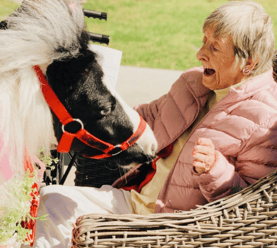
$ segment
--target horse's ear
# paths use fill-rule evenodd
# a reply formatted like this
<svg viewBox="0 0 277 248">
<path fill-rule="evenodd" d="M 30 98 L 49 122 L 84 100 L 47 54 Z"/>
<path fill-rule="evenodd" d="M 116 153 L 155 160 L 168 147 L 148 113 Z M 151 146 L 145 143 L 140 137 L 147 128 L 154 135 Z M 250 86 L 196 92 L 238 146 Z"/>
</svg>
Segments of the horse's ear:
<svg viewBox="0 0 277 248">
<path fill-rule="evenodd" d="M 89 37 L 88 32 L 84 30 L 81 34 L 79 40 L 79 44 L 80 42 L 81 49 L 86 50 L 88 49 L 89 41 Z"/>
</svg>

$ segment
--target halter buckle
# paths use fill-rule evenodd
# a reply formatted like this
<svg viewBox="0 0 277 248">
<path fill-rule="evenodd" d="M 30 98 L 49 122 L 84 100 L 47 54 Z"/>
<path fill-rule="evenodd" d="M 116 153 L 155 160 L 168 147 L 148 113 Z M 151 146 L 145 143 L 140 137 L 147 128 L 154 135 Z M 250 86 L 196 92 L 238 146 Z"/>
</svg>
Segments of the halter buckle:
<svg viewBox="0 0 277 248">
<path fill-rule="evenodd" d="M 80 124 L 81 127 L 80 128 L 77 132 L 75 132 L 76 134 L 79 130 L 84 129 L 84 125 L 82 121 L 79 119 L 72 119 L 74 120 L 64 125 L 63 124 L 61 128 L 64 134 L 65 130 L 65 125 L 68 125 L 70 123 L 76 122 Z"/>
<path fill-rule="evenodd" d="M 111 156 L 115 156 L 122 152 L 123 152 L 121 145 L 122 144 L 117 144 L 119 145 L 115 145 L 114 148 L 115 149 L 113 149 L 109 152 L 107 153 L 110 154 Z M 116 151 L 113 153 L 114 150 L 119 150 L 117 151 Z"/>
</svg>

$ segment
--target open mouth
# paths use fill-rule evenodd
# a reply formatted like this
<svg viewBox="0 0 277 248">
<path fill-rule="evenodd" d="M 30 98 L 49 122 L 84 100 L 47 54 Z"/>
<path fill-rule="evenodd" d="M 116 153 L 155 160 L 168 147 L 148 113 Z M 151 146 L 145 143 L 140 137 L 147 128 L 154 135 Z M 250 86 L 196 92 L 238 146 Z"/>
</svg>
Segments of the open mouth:
<svg viewBox="0 0 277 248">
<path fill-rule="evenodd" d="M 204 75 L 209 76 L 213 75 L 215 72 L 215 70 L 210 68 L 205 68 L 204 71 Z"/>
</svg>

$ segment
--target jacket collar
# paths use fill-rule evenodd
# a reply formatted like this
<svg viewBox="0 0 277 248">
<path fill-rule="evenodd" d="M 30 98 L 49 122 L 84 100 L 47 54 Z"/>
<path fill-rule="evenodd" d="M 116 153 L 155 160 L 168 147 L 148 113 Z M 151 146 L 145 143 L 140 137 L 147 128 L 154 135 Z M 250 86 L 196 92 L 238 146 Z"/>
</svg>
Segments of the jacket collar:
<svg viewBox="0 0 277 248">
<path fill-rule="evenodd" d="M 247 82 L 236 89 L 232 86 L 228 94 L 231 94 L 239 100 L 239 101 L 250 97 L 261 91 L 261 90 L 269 88 L 273 86 L 277 87 L 277 83 L 274 81 L 273 74 L 273 70 L 271 69 L 267 71 L 248 80 Z"/>
<path fill-rule="evenodd" d="M 237 97 L 237 100 L 242 100 L 248 98 L 264 89 L 271 87 L 272 85 L 276 85 L 277 87 L 277 83 L 274 81 L 273 74 L 273 70 L 271 69 L 259 75 L 253 77 L 243 84 L 240 87 L 236 88 L 232 86 L 231 87 L 227 95 L 232 95 L 232 99 Z M 213 91 L 207 88 L 202 84 L 202 80 L 195 80 L 195 81 L 187 83 L 187 86 L 193 96 L 195 100 L 198 104 L 198 110 L 200 111 L 205 104 L 208 98 L 209 94 L 209 93 Z"/>
</svg>

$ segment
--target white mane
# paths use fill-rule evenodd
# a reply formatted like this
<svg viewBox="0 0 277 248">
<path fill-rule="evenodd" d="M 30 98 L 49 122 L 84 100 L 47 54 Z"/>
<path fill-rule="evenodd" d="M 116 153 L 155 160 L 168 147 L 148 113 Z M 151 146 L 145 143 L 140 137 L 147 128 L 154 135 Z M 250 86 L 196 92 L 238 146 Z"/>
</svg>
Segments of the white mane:
<svg viewBox="0 0 277 248">
<path fill-rule="evenodd" d="M 9 158 L 12 169 L 18 175 L 24 175 L 24 166 L 23 168 L 25 150 L 30 156 L 34 155 L 38 156 L 40 149 L 45 149 L 47 154 L 55 141 L 54 135 L 51 112 L 40 90 L 40 84 L 36 75 L 33 69 L 33 65 L 40 65 L 45 74 L 46 67 L 54 60 L 69 56 L 76 56 L 80 48 L 79 40 L 84 27 L 84 18 L 82 8 L 78 0 L 25 0 L 20 8 L 7 19 L 9 28 L 5 30 L 0 30 L 0 137 L 4 143 L 4 147 L 0 152 L 0 159 L 8 150 Z M 1 171 L 0 173 L 0 186 L 1 184 Z"/>
</svg>

